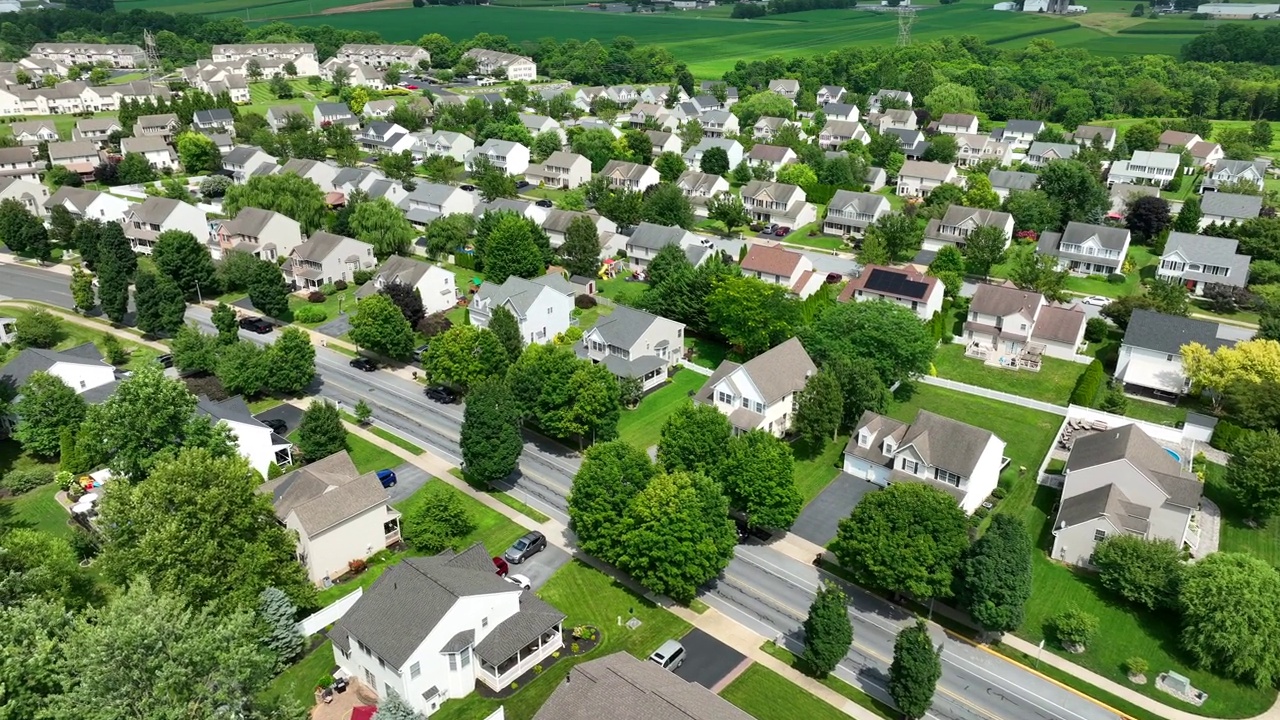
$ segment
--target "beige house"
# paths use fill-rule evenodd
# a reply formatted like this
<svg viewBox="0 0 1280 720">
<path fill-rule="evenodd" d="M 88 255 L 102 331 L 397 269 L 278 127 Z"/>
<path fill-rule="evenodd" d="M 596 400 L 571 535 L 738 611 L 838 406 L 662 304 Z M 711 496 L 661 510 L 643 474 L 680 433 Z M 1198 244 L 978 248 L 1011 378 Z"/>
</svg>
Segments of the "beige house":
<svg viewBox="0 0 1280 720">
<path fill-rule="evenodd" d="M 956 184 L 961 180 L 954 165 L 934 162 L 906 160 L 898 174 L 897 185 L 897 195 L 901 197 L 925 197 L 935 188 L 944 183 Z"/>
<path fill-rule="evenodd" d="M 369 270 L 376 266 L 377 262 L 372 245 L 347 237 L 319 230 L 291 251 L 288 261 L 283 267 L 286 280 L 297 290 L 313 290 L 341 280 L 351 283 L 357 270 Z"/>
<path fill-rule="evenodd" d="M 49 189 L 43 185 L 32 181 L 13 178 L 0 178 L 0 201 L 12 199 L 17 201 L 29 212 L 38 217 L 43 218 L 46 214 L 46 204 L 50 198 Z"/>
<path fill-rule="evenodd" d="M 822 225 L 824 234 L 844 236 L 860 234 L 868 227 L 891 210 L 891 206 L 885 195 L 869 192 L 856 192 L 845 190 L 837 190 L 828 205 L 827 212 Z"/>
<path fill-rule="evenodd" d="M 557 151 L 548 156 L 544 162 L 529 165 L 525 173 L 525 180 L 531 184 L 556 188 L 573 189 L 589 181 L 591 177 L 591 163 L 587 158 L 576 153 Z"/>
<path fill-rule="evenodd" d="M 754 180 L 742 187 L 741 194 L 744 206 L 754 222 L 774 223 L 795 229 L 817 221 L 817 212 L 814 205 L 806 201 L 806 195 L 803 189 L 795 185 L 766 181 Z"/>
<path fill-rule="evenodd" d="M 133 250 L 148 255 L 152 253 L 157 238 L 163 231 L 176 230 L 188 232 L 200 240 L 208 236 L 209 225 L 205 212 L 197 207 L 172 199 L 152 196 L 128 209 L 121 224 Z"/>
<path fill-rule="evenodd" d="M 248 253 L 260 259 L 274 261 L 279 257 L 288 258 L 303 241 L 300 223 L 278 212 L 255 208 L 247 207 L 240 210 L 235 218 L 221 222 L 214 233 L 222 254 L 233 251 Z"/>
<path fill-rule="evenodd" d="M 617 160 L 610 160 L 601 171 L 600 175 L 608 180 L 612 187 L 624 189 L 635 192 L 642 192 L 648 188 L 659 183 L 660 176 L 657 170 L 651 166 Z"/>
<path fill-rule="evenodd" d="M 684 324 L 626 306 L 617 305 L 612 314 L 601 316 L 594 326 L 586 330 L 577 349 L 578 355 L 602 364 L 619 378 L 632 377 L 639 379 L 645 391 L 654 388 L 666 382 L 671 367 L 681 361 L 684 348 Z"/>
<path fill-rule="evenodd" d="M 21 179 L 35 182 L 39 182 L 41 172 L 44 168 L 44 162 L 35 157 L 34 148 L 20 146 L 9 148 L 0 148 L 0 177 Z"/>
<path fill-rule="evenodd" d="M 956 245 L 963 248 L 966 240 L 971 233 L 980 227 L 993 226 L 1001 229 L 1005 239 L 1005 248 L 1011 243 L 1014 227 L 1014 220 L 1009 213 L 992 210 L 973 208 L 957 205 L 950 205 L 942 218 L 930 219 L 926 226 L 922 246 L 924 250 L 937 251 L 947 245 Z"/>
<path fill-rule="evenodd" d="M 677 179 L 676 184 L 688 199 L 693 207 L 695 215 L 699 217 L 707 217 L 707 204 L 710 199 L 722 192 L 730 192 L 730 185 L 722 176 L 689 170 L 685 172 Z"/>
<path fill-rule="evenodd" d="M 93 173 L 100 160 L 99 148 L 96 143 L 88 141 L 52 142 L 47 147 L 50 166 L 61 166 L 72 172 L 85 176 Z"/>
<path fill-rule="evenodd" d="M 1041 294 L 1017 288 L 1011 284 L 999 285 L 979 284 L 973 296 L 964 326 L 966 356 L 1011 369 L 1039 370 L 1042 355 L 1072 360 L 1082 342 L 1087 317 L 1079 305 L 1065 306 L 1050 304 Z"/>
<path fill-rule="evenodd" d="M 949 113 L 943 115 L 936 126 L 939 133 L 956 135 L 961 134 L 968 134 L 973 135 L 978 133 L 979 120 L 975 115 L 959 113 Z"/>
<path fill-rule="evenodd" d="M 147 115 L 138 117 L 134 126 L 134 137 L 144 137 L 153 136 L 163 138 L 165 142 L 170 142 L 180 127 L 180 123 L 176 114 L 168 113 L 167 114 Z"/>
<path fill-rule="evenodd" d="M 712 406 L 727 416 L 736 433 L 760 429 L 781 438 L 791 429 L 797 396 L 817 369 L 797 337 L 792 338 L 742 364 L 727 360 L 722 362 L 694 397 L 694 402 Z"/>
<path fill-rule="evenodd" d="M 157 170 L 175 169 L 179 167 L 177 154 L 164 138 L 157 136 L 145 136 L 141 137 L 125 138 L 121 140 L 121 151 L 125 154 L 135 153 L 143 156 L 152 167 Z"/>
</svg>

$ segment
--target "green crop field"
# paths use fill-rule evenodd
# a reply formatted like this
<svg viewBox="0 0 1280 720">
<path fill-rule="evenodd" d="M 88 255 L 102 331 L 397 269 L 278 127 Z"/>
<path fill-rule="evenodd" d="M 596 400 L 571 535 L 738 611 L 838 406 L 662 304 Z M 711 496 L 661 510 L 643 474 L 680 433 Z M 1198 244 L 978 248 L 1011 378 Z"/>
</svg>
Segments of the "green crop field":
<svg viewBox="0 0 1280 720">
<path fill-rule="evenodd" d="M 250 21 L 262 21 L 279 18 L 313 15 L 328 9 L 356 4 L 362 0 L 256 0 L 118 0 L 117 9 L 122 12 L 133 10 L 143 10 L 218 16 L 233 16 Z"/>
</svg>

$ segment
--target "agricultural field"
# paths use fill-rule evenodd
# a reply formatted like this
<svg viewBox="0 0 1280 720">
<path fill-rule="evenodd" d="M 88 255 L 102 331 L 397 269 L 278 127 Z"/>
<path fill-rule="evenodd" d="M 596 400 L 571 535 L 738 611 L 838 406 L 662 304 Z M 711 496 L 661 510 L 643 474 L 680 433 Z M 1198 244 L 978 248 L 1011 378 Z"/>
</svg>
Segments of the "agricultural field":
<svg viewBox="0 0 1280 720">
<path fill-rule="evenodd" d="M 118 11 L 142 10 L 217 16 L 233 16 L 249 21 L 259 21 L 324 13 L 333 9 L 358 4 L 358 0 L 268 0 L 264 2 L 256 0 L 126 0 L 119 0 L 116 6 Z M 410 7 L 410 0 L 404 0 L 404 7 Z"/>
</svg>

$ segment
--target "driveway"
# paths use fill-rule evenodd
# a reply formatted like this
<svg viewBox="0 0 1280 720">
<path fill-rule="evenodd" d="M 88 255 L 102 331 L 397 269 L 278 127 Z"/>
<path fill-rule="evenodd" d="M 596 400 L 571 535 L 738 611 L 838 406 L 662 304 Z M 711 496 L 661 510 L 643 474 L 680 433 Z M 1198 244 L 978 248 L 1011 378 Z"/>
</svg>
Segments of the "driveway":
<svg viewBox="0 0 1280 720">
<path fill-rule="evenodd" d="M 255 418 L 261 421 L 274 420 L 282 420 L 286 425 L 286 432 L 283 434 L 286 436 L 296 430 L 302 419 L 304 411 L 301 408 L 285 403 L 257 414 Z"/>
<path fill-rule="evenodd" d="M 686 659 L 674 673 L 687 681 L 712 689 L 732 672 L 745 659 L 744 655 L 699 629 L 694 629 L 679 640 L 686 650 Z"/>
<path fill-rule="evenodd" d="M 344 314 L 317 327 L 316 326 L 315 331 L 330 337 L 339 338 L 351 329 L 349 314 Z"/>
<path fill-rule="evenodd" d="M 518 565 L 510 565 L 510 573 L 524 575 L 529 579 L 534 590 L 540 589 L 551 576 L 560 568 L 569 562 L 571 557 L 567 551 L 557 546 L 548 544 L 547 548 Z"/>
<path fill-rule="evenodd" d="M 879 489 L 878 485 L 842 472 L 818 495 L 805 507 L 791 528 L 791 532 L 805 539 L 824 547 L 836 536 L 839 522 L 847 517 L 865 495 Z"/>
<path fill-rule="evenodd" d="M 390 504 L 395 505 L 406 500 L 415 493 L 433 477 L 424 470 L 411 463 L 406 463 L 393 469 L 397 477 L 397 485 L 387 489 Z"/>
</svg>

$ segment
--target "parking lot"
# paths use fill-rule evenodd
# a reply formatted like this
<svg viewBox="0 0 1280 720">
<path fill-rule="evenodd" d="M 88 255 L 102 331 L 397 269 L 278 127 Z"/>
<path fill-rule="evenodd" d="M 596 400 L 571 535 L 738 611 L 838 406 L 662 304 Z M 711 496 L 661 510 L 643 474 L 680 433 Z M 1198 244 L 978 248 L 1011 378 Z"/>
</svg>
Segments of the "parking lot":
<svg viewBox="0 0 1280 720">
<path fill-rule="evenodd" d="M 686 659 L 674 673 L 687 681 L 701 685 L 714 691 L 736 668 L 746 660 L 744 655 L 699 629 L 694 629 L 678 640 L 685 647 Z"/>
</svg>

